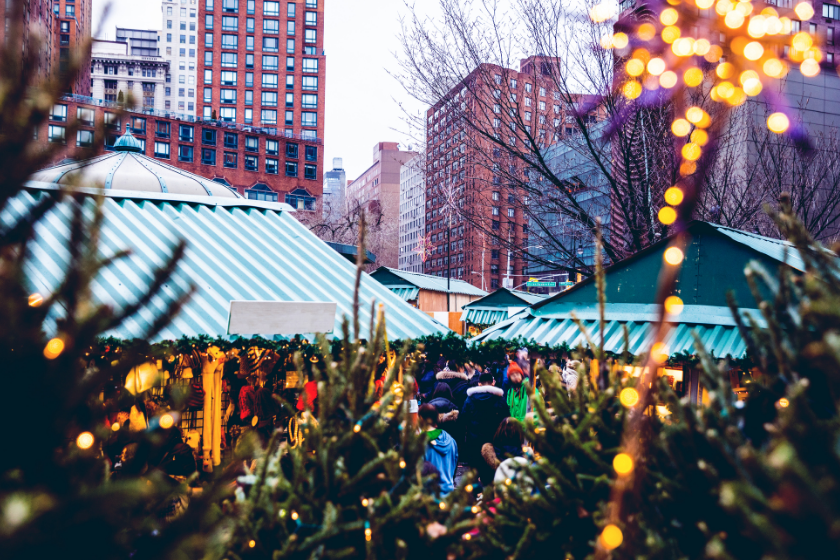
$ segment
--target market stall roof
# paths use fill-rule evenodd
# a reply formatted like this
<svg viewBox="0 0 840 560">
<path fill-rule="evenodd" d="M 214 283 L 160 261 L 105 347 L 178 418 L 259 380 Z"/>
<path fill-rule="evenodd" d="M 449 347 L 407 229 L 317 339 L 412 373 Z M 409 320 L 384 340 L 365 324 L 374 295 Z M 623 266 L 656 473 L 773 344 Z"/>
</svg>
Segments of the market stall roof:
<svg viewBox="0 0 840 560">
<path fill-rule="evenodd" d="M 132 254 L 102 271 L 92 284 L 93 299 L 121 308 L 134 302 L 150 283 L 155 269 L 163 265 L 180 238 L 187 242 L 186 252 L 164 292 L 171 295 L 194 283 L 198 291 L 155 340 L 175 339 L 185 335 L 226 336 L 231 300 L 337 302 L 334 335 L 340 336 L 342 318 L 352 314 L 355 267 L 294 218 L 289 205 L 243 199 L 80 188 L 74 191 L 82 193 L 87 216 L 91 216 L 97 192 L 105 194 L 100 249 L 105 258 L 128 248 Z M 63 279 L 68 261 L 67 245 L 71 212 L 69 199 L 66 195 L 36 226 L 26 270 L 34 292 L 51 293 Z M 367 336 L 372 300 L 384 303 L 389 338 L 396 339 L 448 332 L 447 328 L 400 299 L 364 273 L 360 291 L 362 335 Z M 45 196 L 60 196 L 55 185 L 31 182 L 0 214 L 0 224 L 9 225 Z M 153 313 L 144 309 L 109 335 L 127 339 L 143 336 Z M 163 303 L 156 297 L 150 305 L 153 310 Z"/>
<path fill-rule="evenodd" d="M 416 299 L 421 289 L 438 292 L 476 296 L 486 296 L 486 292 L 462 280 L 454 279 L 449 279 L 449 288 L 447 288 L 447 279 L 441 277 L 419 273 L 400 270 L 382 266 L 370 275 L 378 281 L 393 291 L 399 290 L 399 294 L 408 301 Z"/>
<path fill-rule="evenodd" d="M 518 312 L 523 308 L 544 300 L 549 296 L 504 288 L 499 289 L 481 298 L 464 305 L 461 320 L 477 325 L 492 325 L 508 319 L 512 312 Z"/>
<path fill-rule="evenodd" d="M 670 317 L 673 328 L 664 342 L 667 354 L 696 353 L 691 331 L 695 330 L 703 340 L 706 350 L 719 357 L 742 357 L 746 350 L 726 302 L 727 291 L 733 293 L 735 299 L 757 323 L 761 324 L 761 314 L 754 309 L 755 301 L 743 274 L 748 262 L 756 262 L 773 272 L 784 262 L 799 272 L 805 268 L 802 258 L 789 243 L 696 220 L 686 227 L 691 240 L 685 248 L 685 256 L 673 293 L 684 301 L 683 313 Z M 628 348 L 634 355 L 649 351 L 653 336 L 650 326 L 658 320 L 658 308 L 655 304 L 658 276 L 664 252 L 672 239 L 668 238 L 606 269 L 605 349 L 615 352 L 624 350 L 624 328 L 628 334 Z M 572 319 L 573 314 L 581 321 L 594 342 L 601 340 L 598 327 L 597 290 L 592 277 L 561 293 L 540 302 L 485 331 L 474 340 L 509 339 L 521 336 L 541 344 L 585 344 L 585 337 Z"/>
</svg>

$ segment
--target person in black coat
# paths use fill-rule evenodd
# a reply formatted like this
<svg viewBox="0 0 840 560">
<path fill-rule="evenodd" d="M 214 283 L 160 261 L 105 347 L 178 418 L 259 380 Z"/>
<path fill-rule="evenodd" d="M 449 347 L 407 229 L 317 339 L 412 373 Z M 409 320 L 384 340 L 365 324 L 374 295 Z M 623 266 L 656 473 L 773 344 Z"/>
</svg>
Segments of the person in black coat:
<svg viewBox="0 0 840 560">
<path fill-rule="evenodd" d="M 452 401 L 452 391 L 446 383 L 438 382 L 427 404 L 434 406 L 438 413 L 438 427 L 446 431 L 457 441 L 462 440 L 462 430 L 458 421 L 459 415 L 459 409 Z"/>
<path fill-rule="evenodd" d="M 492 480 L 492 472 L 487 472 L 486 465 L 481 455 L 481 449 L 484 444 L 493 442 L 494 436 L 501 422 L 510 416 L 509 408 L 505 400 L 503 391 L 495 386 L 495 381 L 491 373 L 482 373 L 479 378 L 478 385 L 467 390 L 467 398 L 460 415 L 460 421 L 464 430 L 464 457 L 472 467 L 479 469 L 480 478 L 483 484 L 489 484 Z"/>
</svg>

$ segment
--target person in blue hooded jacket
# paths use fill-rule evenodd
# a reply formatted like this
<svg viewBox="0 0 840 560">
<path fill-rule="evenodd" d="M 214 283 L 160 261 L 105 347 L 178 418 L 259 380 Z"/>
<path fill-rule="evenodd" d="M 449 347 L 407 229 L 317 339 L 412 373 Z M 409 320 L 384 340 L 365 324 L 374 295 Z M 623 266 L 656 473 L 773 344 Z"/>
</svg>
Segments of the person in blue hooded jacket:
<svg viewBox="0 0 840 560">
<path fill-rule="evenodd" d="M 454 477 L 458 460 L 458 446 L 454 439 L 445 431 L 438 427 L 438 411 L 433 405 L 426 403 L 419 407 L 418 414 L 424 428 L 427 440 L 425 455 L 425 460 L 433 465 L 440 474 L 440 495 L 444 496 L 454 490 Z"/>
</svg>

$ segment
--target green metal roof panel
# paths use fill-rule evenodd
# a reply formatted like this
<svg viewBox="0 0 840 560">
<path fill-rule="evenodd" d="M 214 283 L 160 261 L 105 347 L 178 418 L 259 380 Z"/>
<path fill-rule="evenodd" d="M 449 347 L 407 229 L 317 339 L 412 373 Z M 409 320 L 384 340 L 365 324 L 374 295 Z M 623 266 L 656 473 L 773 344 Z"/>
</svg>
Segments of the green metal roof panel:
<svg viewBox="0 0 840 560">
<path fill-rule="evenodd" d="M 464 306 L 465 309 L 478 307 L 506 309 L 510 307 L 519 307 L 528 306 L 543 300 L 548 296 L 503 288 L 500 288 L 479 299 L 473 301 Z"/>
<path fill-rule="evenodd" d="M 392 284 L 398 279 L 403 281 L 399 283 L 408 283 L 422 289 L 439 292 L 479 296 L 479 297 L 486 296 L 488 293 L 462 280 L 452 279 L 449 282 L 449 288 L 447 291 L 447 278 L 440 277 L 419 273 L 406 271 L 385 267 L 381 267 L 371 274 L 375 278 L 386 285 Z"/>
<path fill-rule="evenodd" d="M 387 286 L 392 292 L 405 301 L 412 301 L 417 299 L 419 295 L 419 288 L 411 286 L 407 287 Z"/>
<path fill-rule="evenodd" d="M 508 319 L 508 312 L 505 310 L 500 310 L 496 309 L 492 310 L 486 309 L 465 309 L 462 315 L 462 320 L 477 325 L 494 325 Z"/>
<path fill-rule="evenodd" d="M 93 299 L 119 307 L 132 303 L 152 280 L 153 271 L 164 264 L 178 239 L 187 240 L 187 252 L 163 291 L 172 294 L 195 283 L 198 291 L 157 338 L 174 339 L 184 335 L 226 336 L 230 300 L 305 301 L 336 301 L 337 311 L 334 334 L 340 335 L 342 317 L 351 315 L 355 267 L 314 235 L 288 212 L 281 209 L 260 208 L 243 201 L 240 206 L 227 199 L 220 205 L 212 196 L 187 202 L 157 193 L 152 200 L 142 200 L 136 194 L 110 190 L 105 199 L 100 251 L 106 258 L 123 249 L 131 249 L 131 255 L 102 271 L 92 284 Z M 69 237 L 70 205 L 66 201 L 59 204 L 37 225 L 27 267 L 28 279 L 34 290 L 48 294 L 62 281 L 68 260 L 66 242 Z M 448 332 L 447 328 L 410 305 L 365 274 L 362 278 L 360 319 L 365 337 L 370 320 L 370 300 L 384 303 L 389 337 L 393 339 Z M 13 223 L 45 193 L 36 188 L 23 192 L 11 201 L 0 217 L 0 224 Z M 153 315 L 147 308 L 138 313 L 111 334 L 123 338 L 142 336 Z M 86 215 L 92 216 L 94 200 L 88 197 L 85 207 Z M 164 302 L 154 297 L 149 307 L 161 309 Z"/>
<path fill-rule="evenodd" d="M 776 260 L 785 262 L 790 266 L 800 271 L 804 271 L 805 267 L 804 263 L 797 249 L 790 243 L 784 240 L 771 238 L 715 224 L 709 224 L 722 234 L 737 242 L 747 246 Z"/>
</svg>

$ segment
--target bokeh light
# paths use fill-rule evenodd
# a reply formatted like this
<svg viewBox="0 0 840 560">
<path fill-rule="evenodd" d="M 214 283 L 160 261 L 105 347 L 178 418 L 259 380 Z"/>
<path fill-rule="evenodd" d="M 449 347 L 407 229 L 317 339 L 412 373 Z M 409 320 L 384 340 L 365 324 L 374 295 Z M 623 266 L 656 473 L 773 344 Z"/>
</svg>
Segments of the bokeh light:
<svg viewBox="0 0 840 560">
<path fill-rule="evenodd" d="M 682 261 L 684 257 L 683 251 L 680 248 L 672 246 L 667 249 L 664 254 L 664 259 L 668 264 L 673 265 L 679 265 Z"/>
<path fill-rule="evenodd" d="M 81 449 L 86 450 L 93 446 L 94 441 L 94 437 L 92 433 L 88 431 L 85 431 L 78 435 L 76 442 L 77 446 Z"/>
<path fill-rule="evenodd" d="M 673 88 L 676 84 L 678 80 L 676 73 L 669 70 L 662 73 L 662 74 L 659 78 L 659 82 L 662 87 L 666 89 Z"/>
<path fill-rule="evenodd" d="M 697 128 L 692 132 L 690 137 L 690 141 L 701 146 L 705 146 L 708 142 L 709 138 L 708 133 L 704 130 Z"/>
<path fill-rule="evenodd" d="M 28 300 L 28 305 L 32 307 L 36 307 L 40 306 L 43 302 L 44 298 L 41 294 L 36 292 L 29 295 Z"/>
<path fill-rule="evenodd" d="M 65 347 L 65 344 L 63 340 L 59 338 L 52 338 L 47 344 L 44 349 L 43 353 L 46 358 L 50 360 L 57 358 L 63 351 Z"/>
<path fill-rule="evenodd" d="M 677 315 L 681 314 L 684 308 L 684 304 L 681 298 L 672 295 L 667 297 L 664 302 L 664 307 L 666 312 L 670 315 Z"/>
<path fill-rule="evenodd" d="M 623 540 L 623 535 L 620 528 L 613 524 L 610 524 L 605 527 L 599 539 L 603 547 L 608 550 L 613 550 L 622 544 Z"/>
<path fill-rule="evenodd" d="M 665 192 L 664 197 L 666 202 L 671 205 L 674 206 L 681 204 L 684 198 L 684 194 L 682 190 L 678 187 L 674 186 L 669 188 Z"/>
<path fill-rule="evenodd" d="M 666 68 L 666 62 L 661 58 L 657 57 L 651 59 L 647 64 L 647 70 L 651 75 L 658 76 L 664 72 Z"/>
<path fill-rule="evenodd" d="M 669 26 L 674 25 L 677 21 L 679 17 L 677 11 L 673 8 L 666 8 L 660 15 L 660 22 L 665 26 Z"/>
<path fill-rule="evenodd" d="M 696 67 L 692 67 L 685 71 L 684 76 L 684 80 L 686 84 L 690 87 L 694 87 L 699 86 L 702 82 L 704 77 L 702 70 Z"/>
<path fill-rule="evenodd" d="M 641 40 L 645 41 L 649 41 L 653 39 L 656 35 L 656 28 L 652 24 L 648 23 L 642 23 L 637 30 L 637 34 Z"/>
<path fill-rule="evenodd" d="M 683 137 L 688 135 L 690 131 L 691 127 L 690 123 L 686 120 L 681 118 L 675 120 L 672 124 L 671 128 L 674 135 L 679 137 Z"/>
<path fill-rule="evenodd" d="M 636 58 L 632 58 L 626 63 L 625 68 L 628 75 L 635 77 L 639 76 L 643 73 L 645 69 L 645 65 L 643 61 Z"/>
<path fill-rule="evenodd" d="M 659 210 L 658 214 L 658 218 L 661 223 L 665 225 L 671 225 L 676 221 L 677 215 L 676 211 L 672 207 L 668 206 L 664 206 Z"/>
<path fill-rule="evenodd" d="M 618 49 L 622 49 L 626 47 L 629 43 L 628 35 L 622 32 L 618 32 L 613 35 L 612 40 L 612 45 Z"/>
<path fill-rule="evenodd" d="M 779 134 L 784 133 L 789 127 L 790 122 L 786 114 L 781 112 L 777 112 L 770 115 L 767 120 L 768 129 L 773 132 Z"/>
<path fill-rule="evenodd" d="M 616 473 L 622 476 L 630 474 L 633 470 L 634 466 L 634 462 L 631 456 L 626 453 L 618 453 L 613 460 L 613 466 Z"/>
<path fill-rule="evenodd" d="M 795 12 L 799 19 L 804 21 L 808 20 L 812 18 L 814 14 L 814 10 L 810 2 L 799 2 L 794 9 Z"/>
<path fill-rule="evenodd" d="M 622 390 L 619 395 L 619 399 L 622 405 L 628 408 L 630 408 L 634 406 L 638 403 L 640 398 L 638 393 L 635 389 L 631 387 L 627 387 Z"/>
<path fill-rule="evenodd" d="M 638 98 L 641 94 L 642 90 L 642 85 L 637 81 L 633 80 L 629 80 L 622 86 L 622 91 L 623 95 L 629 99 L 634 99 Z"/>
</svg>

